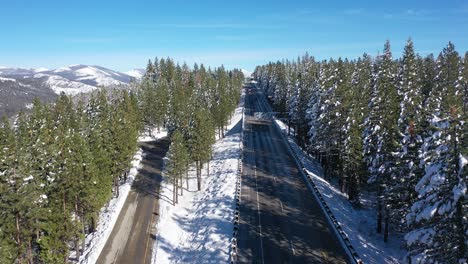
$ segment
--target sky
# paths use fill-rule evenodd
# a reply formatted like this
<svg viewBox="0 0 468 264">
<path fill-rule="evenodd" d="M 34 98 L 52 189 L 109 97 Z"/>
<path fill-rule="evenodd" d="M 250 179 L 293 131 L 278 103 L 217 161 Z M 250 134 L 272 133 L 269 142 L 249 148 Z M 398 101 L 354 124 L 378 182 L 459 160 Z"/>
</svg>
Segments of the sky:
<svg viewBox="0 0 468 264">
<path fill-rule="evenodd" d="M 242 68 L 252 71 L 255 66 L 282 59 L 294 59 L 306 52 L 320 60 L 340 57 L 357 58 L 365 52 L 374 56 L 381 51 L 386 40 L 390 40 L 394 57 L 400 57 L 407 38 L 413 38 L 416 51 L 422 55 L 433 53 L 437 55 L 451 40 L 461 55 L 468 51 L 468 0 L 425 1 L 419 0 L 370 1 L 356 0 L 351 1 L 295 0 L 224 1 L 220 0 L 196 1 L 187 0 L 153 1 L 130 0 L 124 1 L 90 0 L 70 1 L 28 0 L 3 1 L 0 5 L 0 66 L 32 68 L 44 67 L 52 69 L 72 64 L 100 65 L 114 70 L 125 71 L 146 66 L 148 59 L 170 57 L 181 63 L 185 62 L 191 65 L 196 62 L 215 67 L 223 64 L 228 68 Z"/>
</svg>

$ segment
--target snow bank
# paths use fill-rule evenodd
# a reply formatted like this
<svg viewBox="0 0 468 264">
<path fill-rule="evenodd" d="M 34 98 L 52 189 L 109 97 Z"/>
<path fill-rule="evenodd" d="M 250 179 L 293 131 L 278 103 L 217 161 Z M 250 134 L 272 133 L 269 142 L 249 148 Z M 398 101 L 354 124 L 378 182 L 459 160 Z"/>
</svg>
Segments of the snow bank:
<svg viewBox="0 0 468 264">
<path fill-rule="evenodd" d="M 374 199 L 368 195 L 363 195 L 362 199 L 365 206 L 361 209 L 354 208 L 349 202 L 346 196 L 330 183 L 323 179 L 323 172 L 320 164 L 310 157 L 303 151 L 300 148 L 292 138 L 288 136 L 288 140 L 292 149 L 300 160 L 306 170 L 306 172 L 312 179 L 326 203 L 350 240 L 352 245 L 364 263 L 400 263 L 406 254 L 403 236 L 398 234 L 391 234 L 387 243 L 383 242 L 383 234 L 376 234 L 376 212 L 370 205 Z M 287 133 L 287 126 L 276 118 L 275 121 L 285 135 Z"/>
<path fill-rule="evenodd" d="M 166 137 L 168 133 L 167 132 L 167 131 L 163 129 L 151 128 L 146 127 L 144 130 L 145 131 L 138 139 L 139 142 L 144 142 L 153 141 L 156 139 Z"/>
<path fill-rule="evenodd" d="M 237 109 L 228 127 L 229 131 L 224 138 L 217 141 L 214 145 L 213 157 L 210 163 L 210 177 L 206 173 L 206 164 L 202 174 L 202 191 L 197 191 L 196 173 L 194 168 L 189 169 L 189 189 L 185 189 L 185 182 L 183 196 L 179 196 L 179 202 L 176 206 L 172 206 L 172 186 L 165 176 L 162 183 L 159 213 L 160 217 L 157 225 L 158 234 L 153 250 L 152 263 L 229 263 L 230 245 L 232 236 L 235 205 L 235 196 L 238 168 L 241 152 L 241 123 L 243 108 L 243 97 L 242 95 L 241 104 Z"/>
<path fill-rule="evenodd" d="M 96 262 L 110 235 L 114 227 L 122 208 L 129 193 L 134 180 L 140 168 L 142 167 L 141 162 L 144 156 L 142 149 L 139 149 L 133 158 L 132 165 L 125 183 L 119 186 L 119 197 L 111 199 L 108 206 L 102 209 L 100 213 L 98 225 L 96 229 L 97 231 L 86 236 L 85 241 L 86 247 L 78 262 L 78 263 L 87 264 L 96 263 Z M 143 135 L 138 139 L 143 139 L 146 141 L 156 140 L 165 136 L 164 132 L 152 135 L 152 137 Z M 74 252 L 71 256 L 72 259 L 75 258 Z"/>
</svg>

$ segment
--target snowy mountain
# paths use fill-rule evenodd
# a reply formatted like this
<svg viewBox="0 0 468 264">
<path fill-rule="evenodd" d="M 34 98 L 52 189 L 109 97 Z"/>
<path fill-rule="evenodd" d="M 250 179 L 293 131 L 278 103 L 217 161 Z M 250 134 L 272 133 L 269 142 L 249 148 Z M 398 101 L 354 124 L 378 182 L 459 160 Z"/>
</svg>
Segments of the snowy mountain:
<svg viewBox="0 0 468 264">
<path fill-rule="evenodd" d="M 246 76 L 246 78 L 251 76 L 252 74 L 253 73 L 244 69 L 241 69 L 241 71 L 244 75 L 245 78 Z"/>
<path fill-rule="evenodd" d="M 14 68 L 10 68 L 4 67 L 0 68 L 0 76 L 1 76 L 21 81 L 25 79 L 37 79 L 43 83 L 58 94 L 62 92 L 72 95 L 89 92 L 100 87 L 115 87 L 124 86 L 130 83 L 132 79 L 138 79 L 136 74 L 140 72 L 135 71 L 134 75 L 130 75 L 111 70 L 100 66 L 80 65 L 69 65 L 71 66 L 62 67 L 54 70 L 50 70 L 45 68 L 30 69 Z"/>
<path fill-rule="evenodd" d="M 132 77 L 133 77 L 138 80 L 141 80 L 145 73 L 145 70 L 143 69 L 134 69 L 132 70 L 124 73 L 126 74 Z"/>
<path fill-rule="evenodd" d="M 115 88 L 126 88 L 131 81 L 140 79 L 144 71 L 139 69 L 131 71 L 127 74 L 108 69 L 100 66 L 82 65 L 72 65 L 51 70 L 46 68 L 29 69 L 9 67 L 0 67 L 0 93 L 2 97 L 0 101 L 0 114 L 5 113 L 9 115 L 20 109 L 24 109 L 24 106 L 32 102 L 32 99 L 37 96 L 43 100 L 48 101 L 53 100 L 56 96 L 62 92 L 69 95 L 76 95 L 82 93 L 88 93 L 100 87 Z"/>
</svg>

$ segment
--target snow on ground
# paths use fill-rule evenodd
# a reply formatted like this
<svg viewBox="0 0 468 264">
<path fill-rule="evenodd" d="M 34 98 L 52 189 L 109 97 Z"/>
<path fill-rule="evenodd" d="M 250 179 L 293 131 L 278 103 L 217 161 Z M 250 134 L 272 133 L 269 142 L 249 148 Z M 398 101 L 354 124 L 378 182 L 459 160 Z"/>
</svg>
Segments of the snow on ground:
<svg viewBox="0 0 468 264">
<path fill-rule="evenodd" d="M 363 208 L 359 209 L 353 207 L 349 202 L 346 196 L 340 192 L 336 185 L 330 183 L 323 179 L 323 172 L 320 164 L 301 150 L 292 137 L 287 137 L 292 149 L 297 155 L 320 192 L 327 204 L 330 208 L 350 240 L 355 249 L 364 263 L 400 263 L 406 254 L 404 247 L 404 240 L 402 234 L 390 234 L 388 243 L 383 243 L 383 234 L 376 234 L 376 212 L 374 208 L 371 208 L 376 198 L 366 194 L 362 195 Z M 282 131 L 287 135 L 287 126 L 276 118 L 275 121 Z"/>
<path fill-rule="evenodd" d="M 12 82 L 16 82 L 16 80 L 14 79 L 8 78 L 0 77 L 0 81 L 3 82 L 8 82 L 6 81 Z"/>
<path fill-rule="evenodd" d="M 139 142 L 145 142 L 152 141 L 156 139 L 166 137 L 168 133 L 163 129 L 153 128 L 149 128 L 147 127 L 143 130 L 145 131 L 138 139 Z"/>
<path fill-rule="evenodd" d="M 86 249 L 77 263 L 87 264 L 96 263 L 96 262 L 112 231 L 127 197 L 139 169 L 142 165 L 140 164 L 143 158 L 144 153 L 140 148 L 133 158 L 132 165 L 126 182 L 119 186 L 119 197 L 111 199 L 107 207 L 103 208 L 100 213 L 98 226 L 96 232 L 87 235 L 85 239 Z M 158 133 L 151 136 L 142 135 L 139 139 L 143 139 L 142 141 L 156 140 L 165 136 L 165 133 Z M 71 256 L 72 260 L 75 257 L 74 252 Z"/>
<path fill-rule="evenodd" d="M 159 214 L 160 216 L 157 226 L 158 234 L 153 250 L 152 263 L 228 263 L 230 242 L 232 237 L 235 202 L 236 181 L 241 152 L 241 139 L 243 104 L 243 98 L 241 104 L 237 109 L 228 127 L 229 131 L 224 138 L 217 141 L 213 147 L 214 152 L 210 165 L 210 176 L 208 177 L 206 171 L 206 164 L 202 174 L 202 191 L 196 191 L 197 186 L 195 168 L 189 169 L 189 189 L 184 189 L 183 196 L 179 196 L 179 202 L 176 206 L 172 206 L 172 186 L 164 176 L 162 184 Z"/>
</svg>

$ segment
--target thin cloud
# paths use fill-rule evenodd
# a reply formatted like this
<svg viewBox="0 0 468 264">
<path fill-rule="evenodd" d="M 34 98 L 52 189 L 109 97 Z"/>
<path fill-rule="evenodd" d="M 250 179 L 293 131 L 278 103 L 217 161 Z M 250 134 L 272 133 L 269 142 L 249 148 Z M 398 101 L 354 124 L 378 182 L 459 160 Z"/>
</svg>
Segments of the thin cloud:
<svg viewBox="0 0 468 264">
<path fill-rule="evenodd" d="M 248 39 L 246 37 L 231 35 L 221 35 L 219 36 L 215 36 L 216 41 L 217 40 L 226 41 L 239 41 Z"/>
<path fill-rule="evenodd" d="M 344 14 L 349 15 L 356 15 L 364 13 L 365 10 L 362 8 L 358 8 L 356 9 L 348 9 L 343 12 Z"/>
<path fill-rule="evenodd" d="M 133 26 L 146 28 L 149 29 L 196 29 L 202 30 L 203 29 L 253 29 L 251 28 L 260 29 L 275 29 L 284 28 L 284 26 L 278 25 L 253 24 L 231 23 L 196 23 L 192 24 L 186 23 L 167 23 L 163 24 L 138 24 Z"/>
<path fill-rule="evenodd" d="M 73 43 L 84 43 L 82 44 L 91 43 L 109 43 L 115 41 L 115 39 L 111 38 L 73 38 L 71 39 L 66 39 L 66 42 Z"/>
<path fill-rule="evenodd" d="M 205 24 L 158 24 L 154 26 L 158 27 L 171 28 L 192 29 L 237 29 L 250 27 L 248 25 L 244 24 L 239 24 L 221 23 L 215 24 L 217 23 L 207 23 Z"/>
</svg>

